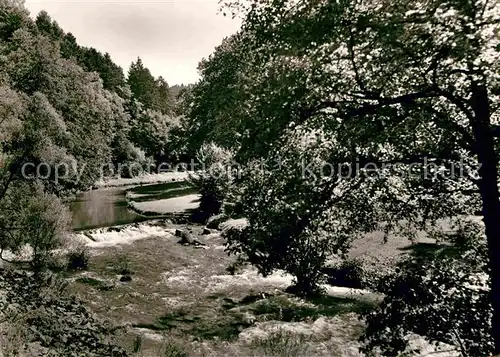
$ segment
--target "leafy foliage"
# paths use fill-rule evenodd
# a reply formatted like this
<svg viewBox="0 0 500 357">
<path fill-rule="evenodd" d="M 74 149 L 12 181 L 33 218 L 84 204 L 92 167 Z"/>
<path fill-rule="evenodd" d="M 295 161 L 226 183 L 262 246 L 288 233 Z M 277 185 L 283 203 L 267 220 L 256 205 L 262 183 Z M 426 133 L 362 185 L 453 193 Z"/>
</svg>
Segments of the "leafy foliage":
<svg viewBox="0 0 500 357">
<path fill-rule="evenodd" d="M 155 79 L 148 69 L 144 66 L 142 61 L 139 57 L 136 62 L 131 64 L 128 75 L 127 82 L 135 99 L 143 104 L 145 109 L 155 110 L 163 114 L 170 114 L 173 108 L 173 97 L 170 95 L 168 83 L 161 77 Z"/>
<path fill-rule="evenodd" d="M 51 251 L 61 244 L 70 220 L 67 211 L 57 197 L 64 197 L 89 188 L 107 172 L 110 163 L 127 167 L 138 164 L 147 169 L 151 162 L 150 155 L 158 159 L 164 154 L 170 128 L 176 120 L 169 115 L 171 103 L 168 85 L 162 78 L 152 79 L 154 92 L 150 109 L 143 109 L 141 93 L 132 93 L 128 87 L 122 70 L 113 62 L 108 54 L 102 54 L 94 49 L 79 46 L 72 34 L 64 32 L 44 10 L 33 21 L 20 1 L 4 0 L 0 4 L 0 245 L 1 249 L 17 252 L 26 244 L 30 245 L 33 255 L 33 264 L 37 266 L 45 265 Z M 135 82 L 133 74 L 129 81 Z M 149 72 L 143 66 L 142 72 Z"/>
<path fill-rule="evenodd" d="M 388 240 L 394 233 L 412 239 L 425 232 L 432 234 L 445 218 L 473 214 L 483 208 L 488 246 L 487 263 L 491 279 L 492 329 L 496 353 L 500 353 L 500 277 L 498 240 L 500 207 L 497 180 L 497 148 L 490 127 L 499 124 L 500 90 L 499 5 L 483 0 L 459 2 L 438 0 L 434 1 L 386 0 L 321 2 L 313 1 L 230 1 L 225 7 L 240 13 L 243 20 L 242 32 L 223 42 L 211 58 L 201 62 L 202 78 L 186 99 L 187 118 L 183 125 L 195 134 L 188 146 L 196 148 L 209 140 L 233 150 L 239 163 L 245 165 L 243 178 L 234 185 L 239 206 L 238 214 L 246 217 L 249 223 L 243 232 L 228 241 L 228 250 L 250 261 L 265 275 L 282 268 L 294 275 L 302 291 L 316 288 L 323 278 L 321 272 L 328 257 L 344 254 L 352 241 L 370 232 L 384 231 Z M 433 340 L 438 330 L 445 335 L 456 317 L 465 313 L 460 304 L 450 304 L 450 310 L 434 311 L 447 323 L 435 324 L 428 334 Z M 451 285 L 460 290 L 461 280 L 449 270 L 455 263 L 439 255 L 434 262 L 448 266 L 443 271 Z M 470 334 L 472 341 L 465 348 L 470 353 L 489 350 L 482 336 Z M 398 278 L 417 284 L 420 275 L 402 273 Z M 406 320 L 388 319 L 385 324 L 404 325 Z M 397 305 L 399 292 L 388 298 Z M 483 304 L 476 309 L 488 316 Z M 405 331 L 415 328 L 424 335 L 424 329 L 413 326 Z M 447 301 L 445 296 L 438 295 L 441 302 Z M 414 269 L 403 265 L 404 271 Z"/>
<path fill-rule="evenodd" d="M 210 216 L 219 214 L 222 209 L 235 175 L 232 170 L 233 160 L 232 152 L 213 144 L 205 144 L 199 151 L 197 158 L 201 167 L 196 173 L 190 176 L 190 182 L 198 191 L 201 196 L 199 208 L 205 219 L 208 219 Z"/>
<path fill-rule="evenodd" d="M 11 322 L 24 323 L 26 330 L 26 339 L 21 346 L 17 346 L 21 350 L 31 343 L 39 343 L 49 355 L 82 356 L 127 356 L 126 352 L 105 340 L 113 334 L 103 321 L 98 320 L 79 302 L 72 298 L 61 296 L 62 291 L 58 291 L 59 287 L 64 288 L 56 281 L 54 276 L 42 278 L 27 274 L 3 269 L 0 273 L 0 286 L 5 295 L 0 302 L 2 309 L 2 315 L 9 313 L 11 317 Z"/>
<path fill-rule="evenodd" d="M 328 284 L 335 286 L 340 286 L 354 288 L 363 288 L 370 282 L 367 282 L 369 275 L 364 269 L 362 261 L 357 259 L 346 259 L 332 267 L 325 268 L 325 272 L 328 276 Z"/>
<path fill-rule="evenodd" d="M 385 355 L 396 355 L 404 351 L 408 346 L 408 333 L 421 334 L 433 342 L 442 342 L 459 347 L 464 356 L 492 355 L 493 347 L 490 322 L 492 310 L 489 298 L 488 261 L 486 244 L 479 225 L 468 222 L 456 222 L 455 232 L 448 234 L 441 234 L 441 240 L 447 243 L 447 247 L 431 252 L 425 252 L 410 256 L 399 264 L 393 273 L 380 280 L 376 288 L 385 295 L 385 299 L 376 311 L 372 312 L 366 316 L 368 327 L 363 338 L 366 343 L 364 350 L 368 353 L 379 350 Z"/>
<path fill-rule="evenodd" d="M 243 84 L 245 77 L 244 67 L 248 64 L 244 60 L 244 54 L 240 45 L 239 35 L 234 35 L 223 40 L 222 44 L 218 46 L 210 57 L 201 61 L 199 65 L 199 70 L 202 76 L 202 80 L 185 92 L 182 98 L 182 111 L 184 115 L 182 125 L 185 143 L 184 152 L 189 157 L 195 157 L 196 153 L 203 143 L 214 142 L 220 146 L 237 148 L 241 133 L 240 128 L 243 123 L 240 118 L 248 113 L 248 106 L 244 104 L 245 96 Z"/>
</svg>

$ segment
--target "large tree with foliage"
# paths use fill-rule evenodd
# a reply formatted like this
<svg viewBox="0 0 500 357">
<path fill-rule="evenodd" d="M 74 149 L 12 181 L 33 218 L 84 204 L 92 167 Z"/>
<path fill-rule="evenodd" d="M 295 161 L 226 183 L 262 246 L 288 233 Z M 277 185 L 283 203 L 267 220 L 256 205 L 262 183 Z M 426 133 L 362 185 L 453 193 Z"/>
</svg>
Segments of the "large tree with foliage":
<svg viewBox="0 0 500 357">
<path fill-rule="evenodd" d="M 156 82 L 154 77 L 151 73 L 149 69 L 145 67 L 140 57 L 136 62 L 131 64 L 128 74 L 127 82 L 132 92 L 133 96 L 137 101 L 141 102 L 144 107 L 148 109 L 153 109 L 154 104 L 155 100 L 155 96 Z"/>
<path fill-rule="evenodd" d="M 122 68 L 114 63 L 108 53 L 103 54 L 95 49 L 90 47 L 85 47 L 77 45 L 76 38 L 70 33 L 66 34 L 62 28 L 54 21 L 46 11 L 41 11 L 37 16 L 35 22 L 36 27 L 40 33 L 46 36 L 59 45 L 61 54 L 65 58 L 72 59 L 88 72 L 97 72 L 102 80 L 104 88 L 113 91 L 120 92 L 121 88 L 125 86 L 125 77 Z"/>
<path fill-rule="evenodd" d="M 492 352 L 500 353 L 500 211 L 497 174 L 496 125 L 499 119 L 500 79 L 499 4 L 485 0 L 449 1 L 439 0 L 413 1 L 403 0 L 317 1 L 277 1 L 233 2 L 227 5 L 243 14 L 243 25 L 238 54 L 240 60 L 245 61 L 244 80 L 236 81 L 233 94 L 245 89 L 238 106 L 249 110 L 234 113 L 239 141 L 235 145 L 244 160 L 254 157 L 283 162 L 281 179 L 274 172 L 251 176 L 242 196 L 250 222 L 246 232 L 230 242 L 230 249 L 244 254 L 265 273 L 282 266 L 294 273 L 293 258 L 301 250 L 313 253 L 314 238 L 326 243 L 330 240 L 347 243 L 355 237 L 374 230 L 396 231 L 414 239 L 419 231 L 435 230 L 439 219 L 474 213 L 477 207 L 482 209 L 489 262 L 490 300 L 494 312 L 491 321 Z M 326 168 L 331 170 L 341 167 L 349 171 L 341 177 L 320 174 Z M 217 75 L 210 82 L 224 81 L 227 77 Z M 323 248 L 328 252 L 339 247 L 326 244 Z M 292 165 L 306 162 L 306 171 Z M 234 112 L 232 107 L 216 117 Z M 315 259 L 325 259 L 320 254 L 313 254 Z"/>
</svg>

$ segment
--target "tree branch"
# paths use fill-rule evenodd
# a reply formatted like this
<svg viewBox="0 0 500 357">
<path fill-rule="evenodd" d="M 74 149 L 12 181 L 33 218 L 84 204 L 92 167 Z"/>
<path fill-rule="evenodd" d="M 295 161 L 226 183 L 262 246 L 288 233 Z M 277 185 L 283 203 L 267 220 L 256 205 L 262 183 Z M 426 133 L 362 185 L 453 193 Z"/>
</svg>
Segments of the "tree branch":
<svg viewBox="0 0 500 357">
<path fill-rule="evenodd" d="M 390 98 L 378 97 L 366 97 L 366 100 L 379 101 L 375 104 L 371 104 L 363 103 L 359 108 L 347 108 L 343 107 L 342 102 L 334 101 L 326 101 L 321 103 L 311 111 L 311 115 L 322 109 L 332 108 L 341 111 L 347 109 L 343 114 L 339 112 L 339 116 L 348 118 L 372 113 L 385 106 L 397 104 L 413 104 L 417 99 L 428 98 L 436 96 L 435 89 L 428 88 L 422 91 Z"/>
<path fill-rule="evenodd" d="M 9 176 L 6 181 L 3 185 L 3 187 L 1 191 L 0 192 L 0 200 L 2 200 L 5 195 L 10 184 L 13 180 L 14 176 L 14 171 L 12 170 L 10 170 Z"/>
<path fill-rule="evenodd" d="M 355 76 L 355 79 L 358 85 L 363 92 L 368 92 L 365 85 L 360 76 L 356 63 L 355 59 L 354 46 L 354 38 L 353 33 L 352 26 L 349 26 L 349 40 L 347 44 L 349 53 L 349 59 L 352 65 Z"/>
<path fill-rule="evenodd" d="M 461 99 L 450 92 L 439 88 L 436 88 L 437 93 L 441 96 L 447 99 L 459 109 L 460 109 L 467 118 L 471 121 L 473 121 L 474 117 L 474 116 Z"/>
<path fill-rule="evenodd" d="M 443 119 L 443 114 L 437 110 L 434 106 L 430 105 L 424 105 L 426 109 L 433 113 L 434 113 L 436 120 L 434 120 L 434 123 L 443 129 L 446 129 L 446 126 L 448 126 L 462 136 L 464 143 L 468 145 L 470 150 L 474 150 L 474 145 L 475 141 L 471 133 L 468 132 L 467 129 L 452 121 L 451 120 Z"/>
</svg>

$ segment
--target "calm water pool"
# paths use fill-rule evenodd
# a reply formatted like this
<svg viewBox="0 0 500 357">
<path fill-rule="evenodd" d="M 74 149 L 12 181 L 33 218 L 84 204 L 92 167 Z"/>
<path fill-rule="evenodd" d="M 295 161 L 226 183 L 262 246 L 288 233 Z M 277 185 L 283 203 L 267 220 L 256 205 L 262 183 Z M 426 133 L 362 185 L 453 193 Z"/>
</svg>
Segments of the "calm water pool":
<svg viewBox="0 0 500 357">
<path fill-rule="evenodd" d="M 139 196 L 133 200 L 145 201 L 149 201 L 186 195 L 194 192 L 193 188 L 189 187 L 186 183 L 172 182 L 173 183 L 157 184 L 133 187 L 104 188 L 81 193 L 70 203 L 70 207 L 72 214 L 72 225 L 75 230 L 89 229 L 144 221 L 159 217 L 145 217 L 138 214 L 127 208 L 126 191 L 129 190 L 134 194 Z"/>
</svg>

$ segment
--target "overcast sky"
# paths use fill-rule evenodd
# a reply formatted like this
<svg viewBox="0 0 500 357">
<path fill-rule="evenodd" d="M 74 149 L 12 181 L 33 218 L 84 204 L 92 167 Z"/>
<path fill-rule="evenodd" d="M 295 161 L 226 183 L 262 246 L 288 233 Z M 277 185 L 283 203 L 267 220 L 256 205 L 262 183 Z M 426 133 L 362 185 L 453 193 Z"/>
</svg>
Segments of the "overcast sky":
<svg viewBox="0 0 500 357">
<path fill-rule="evenodd" d="M 120 64 L 126 73 L 131 62 L 139 56 L 155 77 L 162 75 L 170 85 L 194 83 L 198 79 L 197 65 L 201 58 L 208 56 L 223 38 L 237 31 L 241 22 L 218 14 L 218 0 L 157 0 L 153 1 L 109 0 L 105 1 L 93 0 L 26 0 L 26 6 L 34 17 L 40 10 L 46 10 L 66 32 L 72 32 L 80 45 L 91 46 L 102 52 L 109 52 L 115 63 Z"/>
</svg>

